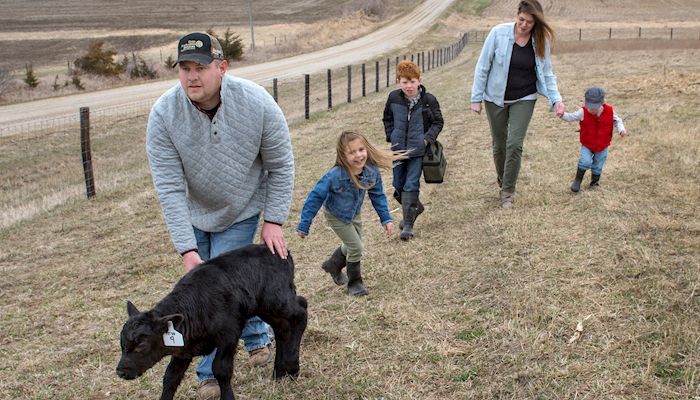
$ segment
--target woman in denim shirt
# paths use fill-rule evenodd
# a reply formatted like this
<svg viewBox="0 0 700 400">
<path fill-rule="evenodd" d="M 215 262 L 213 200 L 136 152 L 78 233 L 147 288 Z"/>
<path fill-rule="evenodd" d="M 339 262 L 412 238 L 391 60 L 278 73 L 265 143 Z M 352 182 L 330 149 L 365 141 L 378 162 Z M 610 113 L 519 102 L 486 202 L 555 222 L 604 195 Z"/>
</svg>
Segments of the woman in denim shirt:
<svg viewBox="0 0 700 400">
<path fill-rule="evenodd" d="M 355 296 L 367 295 L 369 291 L 363 286 L 360 263 L 363 250 L 362 235 L 362 222 L 360 216 L 361 207 L 367 192 L 387 235 L 393 234 L 393 225 L 382 183 L 380 168 L 390 169 L 394 160 L 406 158 L 403 153 L 377 149 L 369 143 L 365 136 L 357 132 L 345 131 L 340 136 L 337 143 L 336 164 L 317 183 L 307 197 L 302 210 L 301 219 L 296 229 L 298 235 L 302 238 L 308 236 L 311 223 L 321 207 L 325 205 L 324 214 L 329 224 L 342 243 L 322 265 L 322 269 L 329 273 L 337 285 L 347 285 L 348 293 Z M 342 269 L 347 266 L 347 277 L 342 273 Z"/>
<path fill-rule="evenodd" d="M 556 77 L 553 73 L 550 56 L 550 43 L 554 36 L 553 31 L 544 19 L 542 5 L 536 0 L 524 0 L 519 3 L 516 22 L 497 25 L 490 32 L 484 44 L 475 70 L 471 98 L 471 109 L 477 113 L 481 113 L 483 100 L 491 129 L 493 154 L 500 191 L 501 208 L 512 208 L 516 184 L 521 164 L 522 147 L 538 93 L 548 98 L 550 108 L 556 111 L 557 116 L 563 115 L 565 108 L 558 90 Z"/>
</svg>

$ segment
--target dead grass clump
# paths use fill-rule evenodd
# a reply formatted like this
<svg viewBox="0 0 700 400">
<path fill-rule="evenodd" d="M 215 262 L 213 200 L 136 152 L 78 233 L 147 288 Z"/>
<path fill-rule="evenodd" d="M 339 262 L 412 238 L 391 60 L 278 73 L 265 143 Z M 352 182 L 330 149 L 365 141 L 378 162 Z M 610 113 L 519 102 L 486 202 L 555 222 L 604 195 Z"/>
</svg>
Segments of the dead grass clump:
<svg viewBox="0 0 700 400">
<path fill-rule="evenodd" d="M 386 0 L 366 0 L 362 8 L 362 12 L 369 17 L 380 19 L 380 20 L 384 18 L 386 10 Z"/>
</svg>

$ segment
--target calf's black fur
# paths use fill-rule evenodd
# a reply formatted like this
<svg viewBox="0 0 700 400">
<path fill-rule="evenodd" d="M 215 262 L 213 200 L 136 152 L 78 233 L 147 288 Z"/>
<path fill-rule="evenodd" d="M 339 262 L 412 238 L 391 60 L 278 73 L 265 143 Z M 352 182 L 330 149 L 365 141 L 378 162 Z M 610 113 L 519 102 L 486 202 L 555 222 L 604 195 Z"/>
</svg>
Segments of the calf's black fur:
<svg viewBox="0 0 700 400">
<path fill-rule="evenodd" d="M 131 302 L 127 302 L 128 319 L 121 330 L 121 358 L 116 369 L 118 376 L 128 380 L 137 378 L 168 354 L 171 358 L 164 375 L 161 400 L 172 399 L 193 357 L 208 354 L 216 348 L 217 350 L 213 363 L 213 372 L 220 386 L 222 400 L 234 399 L 231 383 L 234 357 L 241 332 L 247 319 L 257 315 L 271 326 L 275 332 L 276 348 L 273 377 L 279 379 L 287 376 L 294 378 L 298 375 L 300 343 L 307 323 L 307 301 L 296 293 L 293 279 L 294 267 L 291 253 L 286 261 L 273 254 L 262 244 L 249 246 L 223 254 L 196 267 L 180 279 L 171 292 L 149 311 L 139 312 Z M 184 337 L 184 347 L 166 347 L 162 336 L 168 329 L 169 320 Z"/>
</svg>

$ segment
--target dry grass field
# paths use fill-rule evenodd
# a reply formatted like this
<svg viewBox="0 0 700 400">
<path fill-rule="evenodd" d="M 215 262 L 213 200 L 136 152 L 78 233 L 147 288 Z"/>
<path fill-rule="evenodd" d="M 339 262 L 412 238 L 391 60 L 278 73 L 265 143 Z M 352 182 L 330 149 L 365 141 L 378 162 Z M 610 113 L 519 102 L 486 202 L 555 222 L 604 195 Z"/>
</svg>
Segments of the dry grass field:
<svg viewBox="0 0 700 400">
<path fill-rule="evenodd" d="M 614 138 L 599 191 L 569 192 L 579 153 L 577 126 L 560 121 L 539 101 L 528 133 L 514 210 L 499 210 L 486 118 L 466 111 L 478 45 L 469 46 L 455 62 L 425 75 L 424 84 L 439 98 L 447 124 L 441 136 L 449 161 L 446 183 L 422 187 L 426 210 L 417 223 L 417 238 L 409 243 L 385 237 L 369 204 L 363 211 L 366 239 L 365 282 L 371 294 L 365 298 L 349 298 L 318 267 L 338 243 L 322 217 L 317 218 L 307 239 L 301 240 L 293 234 L 305 196 L 322 173 L 332 165 L 334 141 L 341 129 L 352 128 L 366 132 L 376 144 L 384 144 L 380 120 L 387 89 L 291 125 L 297 169 L 293 205 L 285 234 L 297 264 L 296 289 L 309 300 L 309 325 L 302 344 L 302 372 L 297 382 L 271 381 L 271 366 L 250 370 L 242 350 L 235 366 L 234 392 L 243 399 L 700 399 L 700 184 L 700 49 L 673 49 L 666 40 L 647 47 L 627 50 L 605 42 L 574 46 L 563 43 L 553 61 L 560 89 L 570 111 L 581 104 L 583 89 L 594 84 L 602 85 L 627 126 L 628 137 Z M 98 197 L 84 201 L 77 132 L 0 139 L 0 220 L 14 220 L 0 229 L 0 399 L 151 399 L 159 396 L 165 361 L 136 381 L 121 381 L 114 372 L 119 355 L 119 330 L 126 317 L 125 302 L 131 299 L 139 308 L 149 308 L 169 291 L 182 273 L 179 257 L 174 253 L 152 187 L 144 152 L 145 118 L 100 125 L 94 130 L 93 145 Z M 193 399 L 196 383 L 192 366 L 176 399 Z M 455 22 L 474 18 L 454 15 L 441 23 L 432 40 Z M 571 342 L 580 321 L 583 332 Z"/>
</svg>

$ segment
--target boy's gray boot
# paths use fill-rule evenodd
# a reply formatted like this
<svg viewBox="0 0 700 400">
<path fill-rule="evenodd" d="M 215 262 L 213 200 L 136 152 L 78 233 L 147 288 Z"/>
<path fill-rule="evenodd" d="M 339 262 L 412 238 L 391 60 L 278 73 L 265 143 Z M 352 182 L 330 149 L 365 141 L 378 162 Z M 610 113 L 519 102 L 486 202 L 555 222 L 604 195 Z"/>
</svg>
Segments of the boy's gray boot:
<svg viewBox="0 0 700 400">
<path fill-rule="evenodd" d="M 414 219 L 424 212 L 424 205 L 418 199 L 418 201 L 415 218 Z M 393 194 L 393 196 L 398 203 L 402 204 L 401 196 L 401 192 L 399 192 L 395 190 Z M 403 219 L 399 222 L 399 229 L 403 229 L 404 222 Z"/>
<path fill-rule="evenodd" d="M 589 188 L 591 189 L 595 189 L 598 187 L 599 187 L 600 174 L 592 174 L 591 180 Z"/>
<path fill-rule="evenodd" d="M 575 179 L 571 186 L 571 191 L 574 192 L 579 192 L 581 183 L 585 174 L 586 170 L 581 168 L 578 168 Z"/>
<path fill-rule="evenodd" d="M 348 281 L 348 285 L 347 289 L 349 294 L 355 296 L 363 296 L 368 295 L 368 290 L 364 287 L 361 274 L 361 270 L 360 261 L 355 262 L 348 262 L 347 265 Z"/>
<path fill-rule="evenodd" d="M 342 273 L 342 269 L 346 266 L 346 258 L 342 252 L 341 247 L 338 247 L 330 257 L 330 258 L 322 263 L 322 269 L 331 275 L 335 284 L 339 286 L 344 285 L 348 283 L 348 279 L 346 275 Z"/>
<path fill-rule="evenodd" d="M 413 227 L 417 214 L 418 192 L 403 192 L 402 195 L 403 223 L 400 239 L 406 241 L 410 240 L 414 236 Z"/>
</svg>

